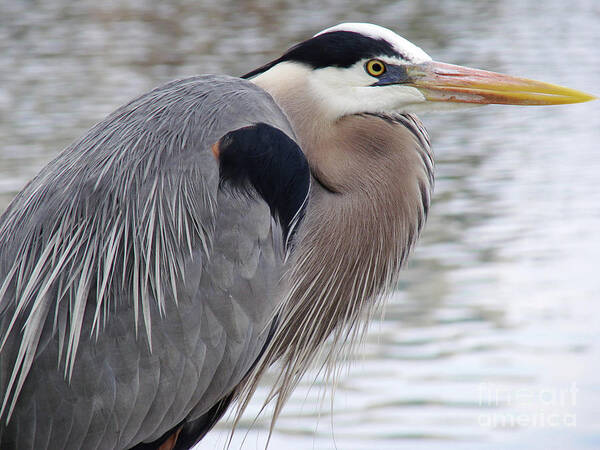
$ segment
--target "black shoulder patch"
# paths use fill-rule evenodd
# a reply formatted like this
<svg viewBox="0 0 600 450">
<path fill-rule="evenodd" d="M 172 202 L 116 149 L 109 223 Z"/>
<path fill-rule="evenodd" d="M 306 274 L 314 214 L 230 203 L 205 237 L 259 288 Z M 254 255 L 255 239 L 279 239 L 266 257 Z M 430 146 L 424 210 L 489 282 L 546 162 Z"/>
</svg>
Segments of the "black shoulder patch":
<svg viewBox="0 0 600 450">
<path fill-rule="evenodd" d="M 268 70 L 280 62 L 289 61 L 304 63 L 315 69 L 333 66 L 344 68 L 350 67 L 359 61 L 367 58 L 381 56 L 401 56 L 389 42 L 383 39 L 372 38 L 356 32 L 346 31 L 334 31 L 319 35 L 298 44 L 291 48 L 281 57 L 241 77 L 250 78 Z"/>
<path fill-rule="evenodd" d="M 263 123 L 238 129 L 228 133 L 219 141 L 220 185 L 226 184 L 251 195 L 253 190 L 269 205 L 271 213 L 283 227 L 285 241 L 289 243 L 297 223 L 303 216 L 310 185 L 310 172 L 307 160 L 297 144 L 279 129 Z"/>
</svg>

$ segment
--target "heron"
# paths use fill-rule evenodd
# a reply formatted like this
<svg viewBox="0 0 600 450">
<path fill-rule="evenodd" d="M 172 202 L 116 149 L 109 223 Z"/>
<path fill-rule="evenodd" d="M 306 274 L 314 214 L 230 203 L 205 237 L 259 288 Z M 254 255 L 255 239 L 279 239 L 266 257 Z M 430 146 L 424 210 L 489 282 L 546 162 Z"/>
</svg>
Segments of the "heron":
<svg viewBox="0 0 600 450">
<path fill-rule="evenodd" d="M 325 30 L 285 51 L 280 57 L 239 78 L 221 75 L 194 76 L 166 83 L 120 107 L 69 146 L 18 193 L 0 219 L 0 447 L 4 449 L 185 449 L 198 443 L 235 401 L 239 418 L 266 370 L 275 366 L 275 378 L 266 401 L 274 403 L 271 429 L 298 381 L 317 360 L 327 375 L 334 374 L 342 353 L 358 343 L 371 317 L 395 284 L 401 268 L 415 244 L 429 212 L 434 181 L 434 162 L 427 131 L 414 113 L 488 104 L 551 105 L 591 101 L 593 96 L 561 86 L 433 61 L 424 51 L 387 28 L 365 23 L 344 23 Z"/>
</svg>

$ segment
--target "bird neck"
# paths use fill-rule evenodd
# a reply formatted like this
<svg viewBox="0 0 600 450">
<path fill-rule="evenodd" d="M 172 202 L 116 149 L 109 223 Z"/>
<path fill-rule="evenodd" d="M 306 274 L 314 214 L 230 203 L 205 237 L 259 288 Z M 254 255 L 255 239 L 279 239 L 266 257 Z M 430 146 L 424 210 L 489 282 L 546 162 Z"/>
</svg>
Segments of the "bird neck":
<svg viewBox="0 0 600 450">
<path fill-rule="evenodd" d="M 277 396 L 275 418 L 302 374 L 306 372 L 317 355 L 324 355 L 325 375 L 331 375 L 335 370 L 336 362 L 361 339 L 366 329 L 367 320 L 375 311 L 380 299 L 394 286 L 401 266 L 413 245 L 423 224 L 429 203 L 430 182 L 423 164 L 414 162 L 403 168 L 398 159 L 390 158 L 388 167 L 382 167 L 380 174 L 373 173 L 372 186 L 367 186 L 366 179 L 360 181 L 364 188 L 351 189 L 351 185 L 336 193 L 313 178 L 306 214 L 297 234 L 293 252 L 289 261 L 284 282 L 285 292 L 277 313 L 278 325 L 258 369 L 261 374 L 278 359 L 284 368 L 273 389 Z M 407 130 L 406 135 L 415 146 L 415 140 Z M 328 338 L 331 346 L 322 346 Z M 409 148 L 400 147 L 400 152 Z M 389 177 L 396 170 L 396 176 Z"/>
<path fill-rule="evenodd" d="M 313 176 L 306 213 L 297 233 L 283 284 L 285 290 L 277 312 L 277 328 L 256 370 L 260 375 L 277 360 L 284 366 L 272 392 L 277 398 L 274 414 L 275 419 L 296 384 L 310 366 L 316 355 L 323 354 L 325 340 L 331 338 L 332 345 L 325 350 L 326 375 L 331 375 L 341 351 L 352 347 L 362 336 L 369 316 L 384 293 L 394 286 L 401 266 L 413 245 L 424 223 L 428 208 L 433 180 L 432 164 L 427 135 L 416 118 L 407 115 L 391 117 L 361 114 L 332 119 L 313 97 L 298 93 L 310 93 L 310 86 L 302 85 L 302 77 L 269 76 L 269 70 L 252 81 L 267 90 L 289 118 L 299 143 L 308 160 Z M 252 392 L 256 387 L 256 382 L 249 382 L 243 391 Z"/>
<path fill-rule="evenodd" d="M 300 229 L 289 273 L 291 303 L 298 314 L 292 321 L 300 321 L 294 329 L 313 328 L 313 333 L 322 340 L 331 335 L 342 343 L 349 338 L 345 334 L 367 317 L 381 296 L 394 286 L 401 266 L 413 246 L 424 223 L 428 208 L 432 181 L 418 150 L 419 142 L 408 129 L 397 123 L 389 123 L 383 118 L 366 115 L 344 117 L 337 125 L 339 136 L 333 136 L 328 146 L 326 158 L 318 159 L 320 166 L 311 168 L 315 177 L 304 221 Z M 381 142 L 376 142 L 365 136 L 366 130 L 379 129 Z M 317 158 L 326 151 L 321 148 L 310 148 L 308 152 L 315 152 Z M 393 135 L 384 133 L 388 126 L 395 129 Z M 346 138 L 354 144 L 340 147 Z M 298 344 L 310 346 L 311 341 Z"/>
<path fill-rule="evenodd" d="M 330 319 L 336 317 L 343 321 L 346 316 L 333 314 L 334 310 L 359 310 L 392 285 L 403 262 L 421 230 L 428 210 L 433 180 L 431 157 L 427 134 L 416 117 L 408 115 L 386 116 L 370 114 L 355 114 L 337 118 L 330 117 L 324 106 L 312 95 L 308 77 L 273 75 L 268 71 L 252 80 L 270 93 L 289 118 L 299 143 L 307 158 L 314 178 L 306 214 L 296 244 L 290 275 L 291 295 L 297 298 L 291 302 L 297 304 L 304 298 L 312 297 L 306 304 L 328 304 L 324 308 L 332 308 Z"/>
</svg>

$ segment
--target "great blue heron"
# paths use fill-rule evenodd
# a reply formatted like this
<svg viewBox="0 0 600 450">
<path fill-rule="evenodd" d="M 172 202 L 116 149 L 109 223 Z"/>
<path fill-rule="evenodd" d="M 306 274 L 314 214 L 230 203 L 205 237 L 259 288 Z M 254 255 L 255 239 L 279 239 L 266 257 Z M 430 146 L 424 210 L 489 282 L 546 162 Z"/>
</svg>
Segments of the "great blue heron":
<svg viewBox="0 0 600 450">
<path fill-rule="evenodd" d="M 208 431 L 236 398 L 244 409 L 264 371 L 278 360 L 279 372 L 268 400 L 275 399 L 274 422 L 295 385 L 328 340 L 324 368 L 332 371 L 341 347 L 356 341 L 379 298 L 392 287 L 427 218 L 433 182 L 433 161 L 426 130 L 412 113 L 461 104 L 557 104 L 587 101 L 594 97 L 567 88 L 432 61 L 425 52 L 387 29 L 368 24 L 342 24 L 324 31 L 288 50 L 283 56 L 243 77 L 197 76 L 165 84 L 119 108 L 53 160 L 16 196 L 0 220 L 0 384 L 2 391 L 0 438 L 1 449 L 189 448 Z"/>
</svg>

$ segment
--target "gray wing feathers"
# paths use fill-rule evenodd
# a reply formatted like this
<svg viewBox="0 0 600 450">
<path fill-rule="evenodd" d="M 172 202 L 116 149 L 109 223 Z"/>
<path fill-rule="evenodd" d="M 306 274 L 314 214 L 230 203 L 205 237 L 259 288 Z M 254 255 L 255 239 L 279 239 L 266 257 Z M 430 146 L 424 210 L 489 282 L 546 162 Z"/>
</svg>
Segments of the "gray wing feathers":
<svg viewBox="0 0 600 450">
<path fill-rule="evenodd" d="M 218 190 L 218 168 L 209 147 L 230 130 L 260 122 L 271 124 L 293 137 L 289 122 L 268 94 L 246 81 L 230 77 L 202 76 L 172 82 L 141 96 L 113 113 L 53 161 L 16 197 L 0 220 L 0 386 L 4 393 L 0 437 L 1 448 L 126 448 L 142 440 L 152 441 L 186 418 L 198 418 L 238 383 L 263 347 L 266 327 L 273 311 L 283 252 L 279 232 L 264 202 L 240 198 Z"/>
</svg>

